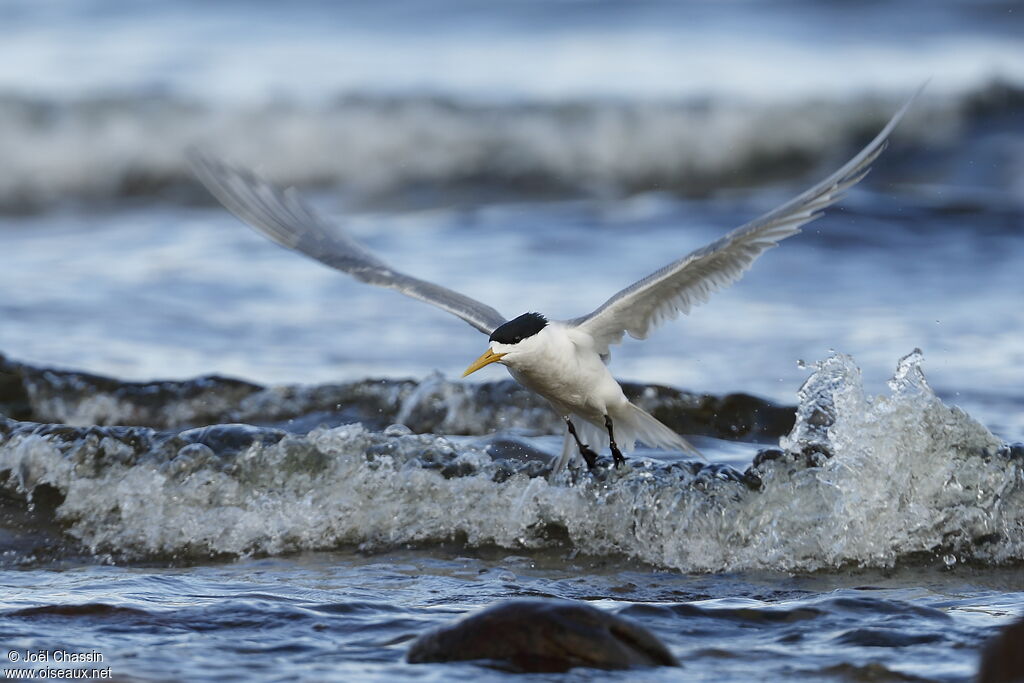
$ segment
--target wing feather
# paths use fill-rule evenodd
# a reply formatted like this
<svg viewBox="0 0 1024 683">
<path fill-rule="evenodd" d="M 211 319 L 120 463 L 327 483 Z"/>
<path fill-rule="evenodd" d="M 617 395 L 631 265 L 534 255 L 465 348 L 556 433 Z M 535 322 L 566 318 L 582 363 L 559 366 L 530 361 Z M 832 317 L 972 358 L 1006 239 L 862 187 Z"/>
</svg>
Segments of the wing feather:
<svg viewBox="0 0 1024 683">
<path fill-rule="evenodd" d="M 920 88 L 903 106 L 871 142 L 835 173 L 790 201 L 729 233 L 722 238 L 673 262 L 617 293 L 589 315 L 568 322 L 593 335 L 600 353 L 607 353 L 609 345 L 620 343 L 626 333 L 637 339 L 643 339 L 662 322 L 689 313 L 692 308 L 707 301 L 714 292 L 736 282 L 760 255 L 786 238 L 798 233 L 802 226 L 822 215 L 823 211 L 841 198 L 844 192 L 867 176 L 870 165 L 885 148 L 889 136 L 919 93 Z"/>
<path fill-rule="evenodd" d="M 336 226 L 330 224 L 315 213 L 303 202 L 294 188 L 281 191 L 254 174 L 235 169 L 204 153 L 192 149 L 189 157 L 198 178 L 222 204 L 239 218 L 279 245 L 299 252 L 350 275 L 363 282 L 392 289 L 450 312 L 486 335 L 505 322 L 505 318 L 494 309 L 474 299 L 439 285 L 404 274 L 392 268 Z"/>
</svg>

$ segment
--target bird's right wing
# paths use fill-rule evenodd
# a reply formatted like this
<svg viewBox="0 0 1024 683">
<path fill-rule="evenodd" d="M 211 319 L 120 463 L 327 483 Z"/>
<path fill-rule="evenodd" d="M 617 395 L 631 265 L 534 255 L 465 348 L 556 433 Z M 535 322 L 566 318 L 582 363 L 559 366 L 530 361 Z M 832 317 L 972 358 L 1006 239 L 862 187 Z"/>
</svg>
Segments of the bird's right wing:
<svg viewBox="0 0 1024 683">
<path fill-rule="evenodd" d="M 393 269 L 337 227 L 330 224 L 312 211 L 300 198 L 294 188 L 281 191 L 254 174 L 235 169 L 204 153 L 191 149 L 189 157 L 198 178 L 222 204 L 239 218 L 279 245 L 295 250 L 354 277 L 362 282 L 392 289 L 450 312 L 487 335 L 505 322 L 504 317 L 493 308 L 448 288 L 404 274 Z"/>
<path fill-rule="evenodd" d="M 832 175 L 790 201 L 729 233 L 722 238 L 668 265 L 615 294 L 592 313 L 568 322 L 593 336 L 600 354 L 608 354 L 608 345 L 620 343 L 625 333 L 643 340 L 652 329 L 665 320 L 689 313 L 692 307 L 706 301 L 712 293 L 737 281 L 762 253 L 784 239 L 798 233 L 803 225 L 819 217 L 822 211 L 840 199 L 845 190 L 858 182 L 867 174 L 870 165 L 884 149 L 889 136 L 919 93 L 920 88 L 866 147 Z"/>
</svg>

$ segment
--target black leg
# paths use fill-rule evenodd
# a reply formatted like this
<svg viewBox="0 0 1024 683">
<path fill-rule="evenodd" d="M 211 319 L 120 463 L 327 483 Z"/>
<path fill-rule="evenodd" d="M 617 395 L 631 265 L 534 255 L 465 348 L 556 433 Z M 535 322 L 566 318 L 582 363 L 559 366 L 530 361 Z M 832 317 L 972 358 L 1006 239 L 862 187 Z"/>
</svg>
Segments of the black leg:
<svg viewBox="0 0 1024 683">
<path fill-rule="evenodd" d="M 596 466 L 597 454 L 586 445 L 582 443 L 571 420 L 565 419 L 569 431 L 576 442 L 580 453 L 586 462 L 589 469 L 593 469 Z"/>
<path fill-rule="evenodd" d="M 615 441 L 613 430 L 613 424 L 610 416 L 606 415 L 605 418 L 605 425 L 609 435 L 610 441 L 610 447 L 614 461 L 614 466 L 617 468 L 620 464 L 624 464 L 626 460 L 617 445 Z"/>
</svg>

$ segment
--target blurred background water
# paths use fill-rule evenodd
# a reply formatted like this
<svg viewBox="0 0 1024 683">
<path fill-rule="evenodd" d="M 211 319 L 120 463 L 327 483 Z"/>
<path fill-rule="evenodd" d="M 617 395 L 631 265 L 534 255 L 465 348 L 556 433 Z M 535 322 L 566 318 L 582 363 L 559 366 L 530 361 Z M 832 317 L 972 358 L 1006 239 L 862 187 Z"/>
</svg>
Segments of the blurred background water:
<svg viewBox="0 0 1024 683">
<path fill-rule="evenodd" d="M 379 376 L 424 378 L 436 370 L 453 379 L 483 349 L 484 339 L 460 321 L 391 293 L 363 286 L 264 241 L 224 211 L 193 181 L 182 152 L 194 144 L 305 192 L 311 201 L 396 266 L 480 298 L 510 317 L 531 309 L 567 319 L 591 310 L 620 288 L 783 201 L 830 172 L 859 148 L 925 79 L 931 81 L 869 176 L 838 208 L 760 260 L 741 282 L 648 339 L 615 348 L 612 368 L 620 378 L 716 393 L 744 391 L 789 404 L 809 372 L 798 366 L 841 350 L 857 359 L 868 394 L 881 393 L 899 358 L 919 346 L 929 380 L 944 402 L 964 409 L 1005 442 L 1024 440 L 1024 284 L 1024 10 L 1018 2 L 704 2 L 526 1 L 492 6 L 455 0 L 388 2 L 8 1 L 4 3 L 0 55 L 0 351 L 18 360 L 138 379 L 224 374 L 260 381 L 313 383 Z M 346 550 L 337 555 L 165 570 L 45 565 L 8 572 L 8 610 L 82 600 L 137 601 L 158 612 L 192 589 L 162 579 L 221 581 L 227 611 L 253 609 L 247 598 L 227 598 L 259 570 L 269 600 L 298 591 L 295 573 L 326 571 L 324 594 L 292 600 L 343 601 L 348 572 L 369 571 Z M 1018 585 L 984 565 L 966 576 L 912 568 L 896 574 L 893 600 L 945 609 L 963 633 L 940 638 L 941 650 L 975 642 L 1021 605 Z M 458 612 L 486 601 L 448 569 L 448 553 L 428 546 L 414 571 L 387 555 L 392 571 L 448 577 L 440 599 L 426 581 L 381 642 L 408 632 L 427 606 Z M 681 577 L 652 579 L 653 593 L 624 598 L 599 580 L 605 570 L 547 559 L 552 577 L 576 571 L 599 587 L 578 594 L 623 609 L 635 602 L 698 599 L 661 590 Z M 824 662 L 814 653 L 774 671 L 840 678 L 876 653 L 837 627 L 837 655 Z M 296 676 L 331 678 L 331 667 L 302 671 L 299 661 L 332 648 L 333 639 L 286 646 L 296 634 L 283 625 L 257 659 L 260 676 L 283 656 Z M 160 677 L 143 656 L 161 636 L 113 637 L 100 622 L 90 646 L 109 649 L 121 674 Z M 963 679 L 973 667 L 969 647 L 931 671 L 935 649 L 900 649 L 885 666 L 943 680 Z M 752 592 L 733 577 L 698 580 L 708 600 L 752 595 L 775 606 L 792 579 L 759 577 L 772 589 Z M 346 659 L 338 677 L 401 675 L 400 649 L 370 649 Z M 25 645 L 59 641 L 70 623 L 57 619 L 1 632 Z M 110 588 L 79 599 L 80 582 L 122 581 L 126 572 L 145 584 L 133 598 Z M 593 561 L 620 577 L 656 571 L 613 555 Z M 853 579 L 829 573 L 810 578 L 812 602 Z M 744 676 L 708 655 L 697 666 L 706 679 Z M 511 561 L 487 553 L 466 562 L 483 574 Z M 172 676 L 193 681 L 210 675 L 183 662 Z M 779 659 L 776 634 L 749 645 Z M 186 662 L 202 639 L 175 644 Z M 378 585 L 369 602 L 387 603 L 389 593 Z M 696 647 L 679 637 L 670 643 L 680 654 Z M 227 667 L 242 667 L 245 657 L 236 649 Z"/>
</svg>

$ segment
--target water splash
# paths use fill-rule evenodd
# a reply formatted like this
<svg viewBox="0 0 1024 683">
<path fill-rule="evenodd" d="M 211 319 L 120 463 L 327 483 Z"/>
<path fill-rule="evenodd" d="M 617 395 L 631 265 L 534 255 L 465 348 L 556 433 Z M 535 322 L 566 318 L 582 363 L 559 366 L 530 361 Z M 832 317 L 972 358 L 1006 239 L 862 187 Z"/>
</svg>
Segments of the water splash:
<svg viewBox="0 0 1024 683">
<path fill-rule="evenodd" d="M 887 395 L 867 397 L 853 358 L 837 353 L 817 364 L 801 391 L 797 423 L 773 457 L 761 457 L 744 475 L 728 467 L 634 460 L 628 468 L 595 476 L 583 473 L 567 486 L 545 480 L 543 457 L 518 461 L 495 454 L 484 440 L 454 440 L 397 426 L 379 432 L 354 424 L 297 435 L 274 430 L 226 426 L 169 434 L 142 428 L 66 428 L 7 422 L 0 448 L 0 472 L 8 472 L 7 489 L 27 492 L 46 483 L 64 496 L 56 513 L 74 539 L 91 552 L 146 557 L 270 554 L 353 545 L 380 547 L 456 539 L 511 548 L 532 548 L 563 544 L 590 554 L 618 554 L 685 571 L 720 571 L 744 569 L 810 570 L 851 564 L 885 566 L 919 555 L 998 563 L 1024 557 L 1021 464 L 993 435 L 964 412 L 939 400 L 924 381 L 920 352 L 902 358 Z"/>
</svg>

